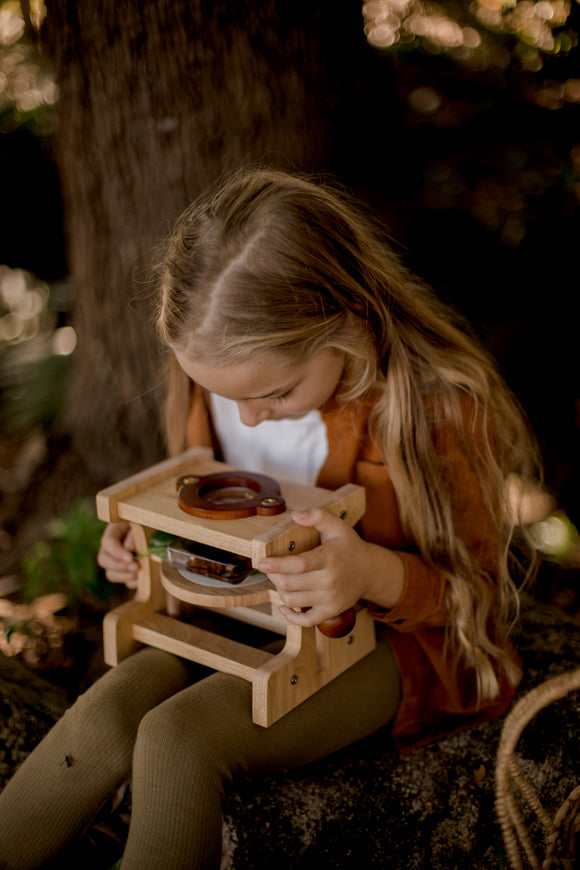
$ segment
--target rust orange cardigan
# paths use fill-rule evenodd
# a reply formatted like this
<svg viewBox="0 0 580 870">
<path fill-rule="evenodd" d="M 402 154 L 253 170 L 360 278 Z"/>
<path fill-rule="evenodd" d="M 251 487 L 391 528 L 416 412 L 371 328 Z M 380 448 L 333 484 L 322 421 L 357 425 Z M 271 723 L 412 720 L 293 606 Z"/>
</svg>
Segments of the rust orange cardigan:
<svg viewBox="0 0 580 870">
<path fill-rule="evenodd" d="M 353 406 L 340 406 L 331 399 L 321 411 L 327 430 L 329 449 L 327 458 L 319 473 L 317 485 L 332 490 L 350 482 L 365 486 L 367 499 L 367 510 L 359 525 L 359 532 L 364 539 L 397 551 L 405 566 L 405 585 L 399 602 L 390 611 L 369 603 L 369 609 L 396 655 L 402 682 L 402 699 L 393 727 L 393 734 L 400 749 L 411 748 L 457 730 L 494 718 L 505 711 L 513 699 L 516 690 L 503 679 L 499 697 L 477 703 L 474 673 L 454 660 L 453 651 L 445 648 L 445 627 L 448 617 L 445 601 L 446 581 L 417 554 L 402 530 L 396 494 L 387 468 L 377 447 L 372 443 L 368 423 L 373 404 L 370 399 Z M 441 433 L 435 440 L 437 452 L 444 457 L 453 479 L 454 513 L 457 531 L 493 577 L 495 573 L 496 542 L 475 474 L 454 439 Z M 214 435 L 207 403 L 200 390 L 195 388 L 186 435 L 191 446 L 212 446 L 219 457 L 220 448 Z M 506 644 L 516 662 L 517 654 Z"/>
</svg>

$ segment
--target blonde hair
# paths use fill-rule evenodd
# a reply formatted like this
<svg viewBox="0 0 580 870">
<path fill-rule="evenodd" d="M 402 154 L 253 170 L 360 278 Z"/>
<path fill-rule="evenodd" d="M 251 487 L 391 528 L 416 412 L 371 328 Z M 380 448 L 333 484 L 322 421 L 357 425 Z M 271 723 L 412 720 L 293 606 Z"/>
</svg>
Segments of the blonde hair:
<svg viewBox="0 0 580 870">
<path fill-rule="evenodd" d="M 372 419 L 396 490 L 404 531 L 426 561 L 448 579 L 449 632 L 468 666 L 474 668 L 480 698 L 499 694 L 498 670 L 515 684 L 519 677 L 518 669 L 495 634 L 495 627 L 506 628 L 517 610 L 515 519 L 505 488 L 508 475 L 517 474 L 522 480 L 538 480 L 540 466 L 536 447 L 522 413 L 484 350 L 471 338 L 465 325 L 417 278 L 407 271 L 377 228 L 341 191 L 298 176 L 264 169 L 244 170 L 208 191 L 181 216 L 168 243 L 160 274 L 160 294 L 157 325 L 166 344 L 210 365 L 225 366 L 274 351 L 290 359 L 304 358 L 324 347 L 343 352 L 347 361 L 338 399 L 346 403 L 371 393 L 378 397 Z M 476 475 L 496 540 L 501 541 L 497 578 L 491 577 L 459 536 L 453 520 L 453 473 L 434 443 L 437 433 L 451 432 Z M 182 448 L 189 396 L 186 376 L 173 364 L 167 407 L 168 439 L 174 452 Z"/>
</svg>

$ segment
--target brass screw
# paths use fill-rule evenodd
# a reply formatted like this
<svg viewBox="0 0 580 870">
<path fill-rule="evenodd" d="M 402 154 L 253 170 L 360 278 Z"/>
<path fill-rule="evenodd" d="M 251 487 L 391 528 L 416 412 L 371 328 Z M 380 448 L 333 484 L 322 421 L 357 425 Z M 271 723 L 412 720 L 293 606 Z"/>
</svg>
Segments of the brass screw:
<svg viewBox="0 0 580 870">
<path fill-rule="evenodd" d="M 290 679 L 290 683 L 291 685 L 295 685 L 298 683 L 299 679 L 298 675 L 294 674 Z"/>
<path fill-rule="evenodd" d="M 295 541 L 290 541 L 288 545 L 288 551 L 291 552 L 295 549 L 296 543 L 295 545 Z"/>
</svg>

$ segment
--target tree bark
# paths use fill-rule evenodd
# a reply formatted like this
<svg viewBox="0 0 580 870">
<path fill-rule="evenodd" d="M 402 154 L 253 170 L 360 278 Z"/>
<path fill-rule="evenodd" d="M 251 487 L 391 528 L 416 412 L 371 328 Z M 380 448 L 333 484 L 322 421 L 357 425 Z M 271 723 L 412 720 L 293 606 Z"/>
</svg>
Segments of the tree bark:
<svg viewBox="0 0 580 870">
<path fill-rule="evenodd" d="M 309 170 L 332 167 L 335 143 L 332 119 L 342 103 L 340 70 L 344 67 L 344 35 L 362 27 L 357 3 L 346 16 L 329 0 L 314 4 L 299 0 L 144 0 L 51 0 L 44 36 L 55 57 L 60 91 L 59 159 L 67 228 L 68 256 L 74 296 L 74 323 L 78 340 L 65 428 L 92 481 L 97 487 L 153 463 L 164 453 L 160 412 L 165 362 L 151 326 L 151 304 L 155 292 L 150 270 L 171 222 L 191 199 L 226 169 L 248 160 Z"/>
</svg>

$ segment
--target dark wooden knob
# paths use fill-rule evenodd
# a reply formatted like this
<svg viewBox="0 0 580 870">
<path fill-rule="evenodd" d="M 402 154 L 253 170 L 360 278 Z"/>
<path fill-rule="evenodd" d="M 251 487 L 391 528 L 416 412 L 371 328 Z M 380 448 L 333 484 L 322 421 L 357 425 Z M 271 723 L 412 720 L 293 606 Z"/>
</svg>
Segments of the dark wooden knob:
<svg viewBox="0 0 580 870">
<path fill-rule="evenodd" d="M 333 638 L 340 638 L 349 634 L 354 627 L 356 620 L 356 613 L 353 607 L 342 613 L 321 623 L 317 627 L 324 635 Z"/>
</svg>

